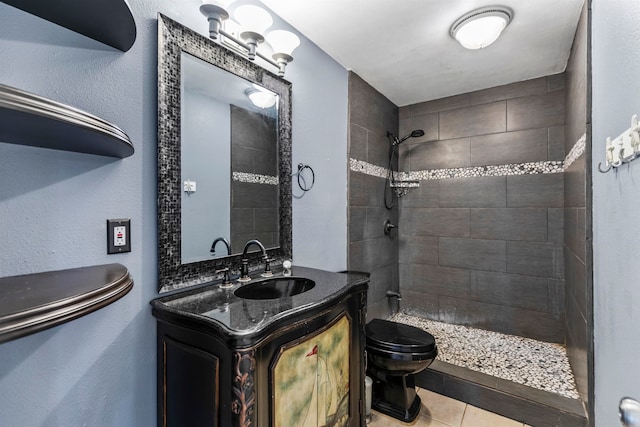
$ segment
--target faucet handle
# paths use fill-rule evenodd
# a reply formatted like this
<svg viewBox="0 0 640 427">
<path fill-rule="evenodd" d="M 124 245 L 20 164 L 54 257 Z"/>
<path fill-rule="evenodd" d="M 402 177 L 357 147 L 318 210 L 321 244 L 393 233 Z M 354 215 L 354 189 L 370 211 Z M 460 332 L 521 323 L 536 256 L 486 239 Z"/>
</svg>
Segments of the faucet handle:
<svg viewBox="0 0 640 427">
<path fill-rule="evenodd" d="M 246 258 L 242 258 L 241 261 L 241 271 L 240 278 L 237 280 L 240 282 L 247 282 L 251 280 L 248 273 L 249 268 L 248 266 L 249 260 Z"/>
<path fill-rule="evenodd" d="M 224 288 L 227 287 L 231 287 L 233 283 L 230 283 L 230 267 L 226 267 L 215 271 L 215 274 L 217 274 L 224 273 L 223 282 L 220 286 Z"/>
<path fill-rule="evenodd" d="M 264 272 L 260 275 L 263 277 L 271 277 L 273 274 L 270 267 L 270 263 L 274 260 L 265 255 L 264 257 L 265 267 Z"/>
</svg>

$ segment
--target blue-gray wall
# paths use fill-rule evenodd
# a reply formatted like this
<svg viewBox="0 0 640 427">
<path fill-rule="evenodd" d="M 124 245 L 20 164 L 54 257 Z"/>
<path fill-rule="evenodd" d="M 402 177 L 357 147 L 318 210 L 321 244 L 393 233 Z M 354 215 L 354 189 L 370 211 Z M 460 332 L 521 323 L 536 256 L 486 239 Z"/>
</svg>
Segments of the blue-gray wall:
<svg viewBox="0 0 640 427">
<path fill-rule="evenodd" d="M 132 157 L 122 160 L 0 143 L 0 206 L 2 254 L 0 258 L 0 272 L 3 276 L 116 262 L 127 265 L 135 282 L 133 290 L 122 299 L 97 312 L 58 327 L 0 345 L 0 426 L 152 426 L 156 423 L 155 324 L 148 302 L 157 295 L 156 200 L 156 87 L 157 11 L 205 34 L 208 24 L 197 10 L 200 1 L 142 0 L 130 2 L 137 26 L 137 41 L 127 54 L 0 3 L 0 83 L 39 94 L 90 112 L 121 127 L 132 138 L 136 151 Z M 316 172 L 317 186 L 303 198 L 294 200 L 294 262 L 334 270 L 346 268 L 346 152 L 347 130 L 347 72 L 304 38 L 286 75 L 293 84 L 293 161 L 312 164 Z M 132 253 L 106 256 L 105 218 L 131 217 Z"/>
<path fill-rule="evenodd" d="M 593 170 L 593 287 L 595 370 L 595 425 L 599 427 L 619 425 L 617 414 L 618 402 L 624 395 L 640 399 L 640 371 L 638 367 L 640 315 L 640 264 L 638 260 L 638 230 L 635 223 L 640 209 L 640 161 L 635 161 L 607 174 L 595 173 L 598 163 L 605 161 L 605 141 L 608 136 L 614 138 L 630 127 L 630 119 L 633 114 L 640 114 L 640 51 L 637 44 L 640 39 L 640 3 L 629 0 L 592 0 L 592 137 L 593 157 L 591 166 Z"/>
</svg>

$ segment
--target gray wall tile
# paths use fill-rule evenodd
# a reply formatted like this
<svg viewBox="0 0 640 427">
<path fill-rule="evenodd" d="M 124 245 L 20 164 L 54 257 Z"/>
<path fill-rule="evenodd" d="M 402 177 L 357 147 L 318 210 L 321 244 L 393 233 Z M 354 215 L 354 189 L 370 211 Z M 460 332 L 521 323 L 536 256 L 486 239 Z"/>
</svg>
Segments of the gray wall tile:
<svg viewBox="0 0 640 427">
<path fill-rule="evenodd" d="M 399 256 L 400 262 L 411 264 L 421 264 L 438 265 L 438 237 L 428 236 L 406 235 L 405 236 L 401 235 L 399 243 Z"/>
<path fill-rule="evenodd" d="M 548 230 L 547 241 L 557 243 L 564 243 L 564 232 L 565 228 L 564 215 L 564 209 L 560 208 L 547 208 L 548 216 Z"/>
<path fill-rule="evenodd" d="M 564 125 L 565 114 L 564 91 L 556 91 L 547 94 L 513 99 L 507 101 L 507 130 L 511 131 L 536 128 L 544 128 L 561 125 Z"/>
<path fill-rule="evenodd" d="M 425 236 L 439 236 L 468 237 L 470 233 L 469 218 L 469 209 L 424 208 L 406 208 L 406 213 L 405 220 L 408 220 L 408 227 L 401 223 L 402 230 L 399 233 L 405 232 L 414 235 Z"/>
<path fill-rule="evenodd" d="M 472 136 L 504 132 L 507 130 L 506 125 L 506 118 L 505 111 L 506 105 L 504 101 L 494 103 L 468 107 L 442 112 L 439 115 L 440 139 L 453 139 Z"/>
<path fill-rule="evenodd" d="M 421 207 L 439 207 L 439 181 L 431 180 L 433 181 L 420 181 L 420 187 L 412 189 L 408 194 L 401 198 L 399 205 L 401 206 L 400 213 L 402 218 L 404 208 Z"/>
<path fill-rule="evenodd" d="M 502 133 L 473 137 L 471 139 L 471 164 L 475 166 L 480 165 L 494 165 L 543 161 L 547 160 L 548 152 L 548 133 L 546 128 Z"/>
<path fill-rule="evenodd" d="M 470 274 L 468 270 L 420 264 L 413 264 L 411 267 L 411 274 L 412 278 L 411 282 L 406 285 L 406 289 L 424 292 L 429 294 L 440 295 L 455 296 L 459 298 L 468 298 L 470 294 Z"/>
<path fill-rule="evenodd" d="M 492 102 L 516 98 L 519 97 L 543 94 L 547 93 L 547 83 L 546 78 L 542 78 L 534 79 L 482 90 L 470 93 L 469 96 L 471 105 L 484 104 Z"/>
<path fill-rule="evenodd" d="M 564 197 L 564 177 L 560 172 L 555 174 L 523 175 L 511 176 L 507 177 L 507 207 L 563 207 Z"/>
<path fill-rule="evenodd" d="M 556 126 L 548 128 L 548 160 L 563 160 L 568 153 L 570 149 L 565 152 L 565 126 Z"/>
<path fill-rule="evenodd" d="M 554 243 L 530 242 L 519 242 L 511 241 L 507 243 L 507 272 L 532 276 L 559 278 L 563 278 L 564 274 L 562 245 Z"/>
<path fill-rule="evenodd" d="M 350 124 L 349 141 L 349 157 L 354 158 L 360 160 L 367 161 L 367 130 L 360 126 L 352 123 Z"/>
<path fill-rule="evenodd" d="M 480 178 L 462 178 L 439 180 L 439 199 L 441 207 L 506 207 L 507 193 L 506 187 L 507 177 L 482 177 Z"/>
<path fill-rule="evenodd" d="M 470 105 L 468 94 L 463 94 L 431 101 L 411 105 L 410 108 L 411 112 L 411 116 L 418 116 L 427 114 L 455 109 L 468 106 Z"/>
<path fill-rule="evenodd" d="M 553 279 L 541 278 L 510 274 L 480 271 L 472 271 L 470 283 L 471 299 L 491 303 L 498 303 L 504 305 L 542 312 L 550 312 L 548 296 L 549 287 L 557 285 Z"/>
<path fill-rule="evenodd" d="M 438 140 L 439 136 L 438 123 L 438 114 L 427 114 L 425 115 L 412 116 L 401 121 L 398 137 L 401 138 L 409 134 L 414 130 L 422 129 L 425 132 L 424 136 L 417 138 L 412 138 L 405 141 L 414 143 Z"/>
<path fill-rule="evenodd" d="M 439 265 L 478 270 L 507 272 L 507 242 L 492 240 L 453 238 L 442 237 L 439 241 Z"/>
<path fill-rule="evenodd" d="M 547 210 L 531 208 L 524 209 L 512 208 L 501 208 L 499 209 L 471 209 L 470 215 L 471 233 L 471 238 L 532 241 L 547 241 Z"/>
<path fill-rule="evenodd" d="M 407 143 L 411 140 L 401 146 L 401 155 L 400 170 L 409 170 L 414 171 L 419 170 L 448 168 L 467 167 L 471 165 L 470 160 L 470 143 L 469 138 L 458 139 L 428 142 L 415 142 Z"/>
</svg>

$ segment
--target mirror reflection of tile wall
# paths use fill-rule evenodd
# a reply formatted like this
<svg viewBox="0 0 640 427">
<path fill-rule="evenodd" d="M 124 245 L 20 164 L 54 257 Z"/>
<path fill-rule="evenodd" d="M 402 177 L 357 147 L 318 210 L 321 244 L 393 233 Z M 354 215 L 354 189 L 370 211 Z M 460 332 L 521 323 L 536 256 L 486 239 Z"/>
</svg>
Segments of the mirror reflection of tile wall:
<svg viewBox="0 0 640 427">
<path fill-rule="evenodd" d="M 246 182 L 233 179 L 231 186 L 231 239 L 232 253 L 241 253 L 245 243 L 251 239 L 259 239 L 267 248 L 279 246 L 278 184 L 262 182 Z M 278 148 L 277 137 L 277 124 L 275 118 L 231 105 L 231 162 L 233 171 L 274 178 L 278 178 L 277 157 Z"/>
</svg>

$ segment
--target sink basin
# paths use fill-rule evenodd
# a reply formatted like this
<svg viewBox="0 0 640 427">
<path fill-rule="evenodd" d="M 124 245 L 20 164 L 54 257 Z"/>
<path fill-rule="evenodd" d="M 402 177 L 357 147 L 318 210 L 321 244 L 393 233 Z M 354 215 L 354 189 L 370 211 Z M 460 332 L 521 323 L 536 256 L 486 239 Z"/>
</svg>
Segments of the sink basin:
<svg viewBox="0 0 640 427">
<path fill-rule="evenodd" d="M 309 279 L 292 277 L 279 277 L 243 285 L 233 293 L 238 297 L 245 299 L 260 300 L 278 299 L 297 295 L 308 291 L 315 287 L 315 282 Z"/>
</svg>

